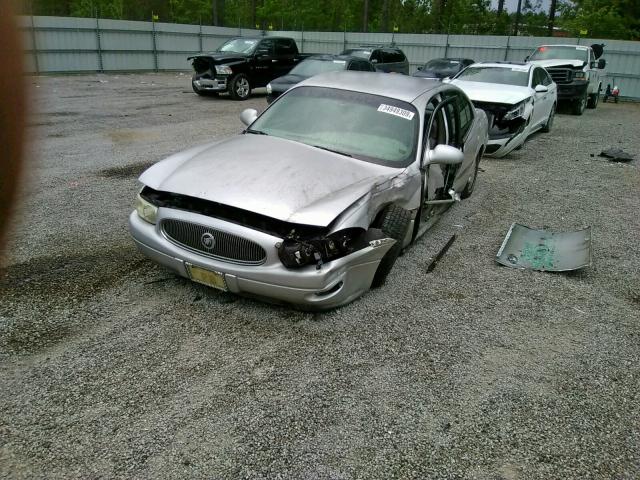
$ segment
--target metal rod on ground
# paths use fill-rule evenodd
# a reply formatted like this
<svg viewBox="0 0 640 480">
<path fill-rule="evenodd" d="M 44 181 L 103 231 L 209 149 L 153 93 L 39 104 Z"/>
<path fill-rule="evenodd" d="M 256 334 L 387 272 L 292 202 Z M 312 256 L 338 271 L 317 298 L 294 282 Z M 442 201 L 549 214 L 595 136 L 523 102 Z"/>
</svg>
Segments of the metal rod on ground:
<svg viewBox="0 0 640 480">
<path fill-rule="evenodd" d="M 426 273 L 433 271 L 437 264 L 440 260 L 446 253 L 457 237 L 454 233 L 451 237 L 443 247 L 433 259 L 427 267 Z"/>
</svg>

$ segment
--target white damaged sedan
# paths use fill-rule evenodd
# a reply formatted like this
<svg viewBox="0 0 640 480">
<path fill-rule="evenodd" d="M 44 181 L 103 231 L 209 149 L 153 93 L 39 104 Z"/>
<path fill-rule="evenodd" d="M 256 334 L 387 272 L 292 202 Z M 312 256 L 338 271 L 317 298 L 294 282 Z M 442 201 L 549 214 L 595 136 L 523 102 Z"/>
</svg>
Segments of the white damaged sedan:
<svg viewBox="0 0 640 480">
<path fill-rule="evenodd" d="M 333 308 L 348 303 L 372 287 L 382 285 L 400 252 L 428 229 L 441 210 L 473 192 L 480 160 L 487 143 L 487 119 L 483 111 L 475 109 L 464 93 L 455 86 L 403 76 L 390 76 L 361 72 L 337 72 L 316 76 L 293 87 L 270 105 L 260 116 L 250 108 L 240 115 L 247 128 L 240 135 L 180 152 L 150 167 L 139 179 L 143 185 L 129 219 L 130 232 L 139 249 L 148 257 L 183 276 L 212 287 L 254 297 L 317 309 Z"/>
<path fill-rule="evenodd" d="M 489 123 L 489 143 L 485 154 L 497 157 L 501 157 L 521 146 L 531 134 L 538 130 L 549 132 L 553 124 L 557 103 L 557 86 L 543 67 L 522 63 L 499 63 L 477 63 L 470 66 L 457 75 L 450 83 L 460 87 L 472 101 L 476 107 L 484 110 L 487 115 Z"/>
</svg>

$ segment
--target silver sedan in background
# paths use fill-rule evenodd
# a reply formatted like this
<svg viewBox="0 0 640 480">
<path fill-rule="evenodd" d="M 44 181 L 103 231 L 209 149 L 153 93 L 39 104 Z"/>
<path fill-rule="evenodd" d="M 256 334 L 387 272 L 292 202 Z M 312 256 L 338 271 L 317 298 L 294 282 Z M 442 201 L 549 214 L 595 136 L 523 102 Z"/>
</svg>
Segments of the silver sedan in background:
<svg viewBox="0 0 640 480">
<path fill-rule="evenodd" d="M 372 288 L 383 284 L 401 250 L 420 237 L 442 210 L 473 192 L 480 160 L 488 140 L 486 115 L 474 107 L 458 87 L 424 79 L 359 72 L 335 72 L 317 76 L 300 83 L 279 98 L 260 116 L 250 108 L 240 115 L 247 127 L 241 135 L 181 152 L 150 167 L 139 178 L 143 186 L 129 220 L 130 231 L 139 249 L 151 259 L 194 281 L 239 294 L 316 309 L 332 308 L 348 303 Z"/>
</svg>

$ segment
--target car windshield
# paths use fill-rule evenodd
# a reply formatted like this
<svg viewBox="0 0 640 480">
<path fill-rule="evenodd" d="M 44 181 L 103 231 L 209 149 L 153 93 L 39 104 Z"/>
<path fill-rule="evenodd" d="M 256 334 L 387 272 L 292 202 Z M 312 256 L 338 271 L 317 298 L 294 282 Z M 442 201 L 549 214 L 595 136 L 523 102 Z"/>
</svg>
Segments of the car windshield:
<svg viewBox="0 0 640 480">
<path fill-rule="evenodd" d="M 415 156 L 419 128 L 419 117 L 415 108 L 410 104 L 391 98 L 351 91 L 321 87 L 299 87 L 289 91 L 260 116 L 251 126 L 249 133 L 259 133 L 284 138 L 366 161 L 390 166 L 403 167 L 409 164 Z M 321 171 L 322 165 L 317 172 L 309 172 L 310 176 Z"/>
<path fill-rule="evenodd" d="M 567 59 L 572 60 L 578 60 L 587 62 L 588 58 L 588 48 L 584 46 L 539 46 L 529 59 L 532 60 Z"/>
<path fill-rule="evenodd" d="M 346 67 L 346 61 L 342 60 L 328 60 L 306 59 L 290 71 L 291 74 L 300 75 L 300 76 L 309 77 L 325 72 L 344 70 Z"/>
<path fill-rule="evenodd" d="M 469 81 L 487 83 L 492 83 L 519 86 L 528 86 L 529 77 L 529 73 L 528 69 L 521 68 L 501 67 L 468 67 L 459 74 L 456 79 L 464 81 Z"/>
<path fill-rule="evenodd" d="M 454 71 L 458 69 L 460 65 L 460 62 L 456 60 L 442 59 L 435 59 L 426 63 L 424 67 L 425 70 L 439 70 Z"/>
<path fill-rule="evenodd" d="M 348 55 L 357 57 L 362 58 L 368 60 L 370 57 L 372 52 L 371 50 L 361 49 L 349 49 L 342 52 L 342 55 Z"/>
<path fill-rule="evenodd" d="M 218 50 L 220 52 L 245 53 L 251 53 L 259 41 L 256 39 L 233 39 L 224 43 Z"/>
</svg>

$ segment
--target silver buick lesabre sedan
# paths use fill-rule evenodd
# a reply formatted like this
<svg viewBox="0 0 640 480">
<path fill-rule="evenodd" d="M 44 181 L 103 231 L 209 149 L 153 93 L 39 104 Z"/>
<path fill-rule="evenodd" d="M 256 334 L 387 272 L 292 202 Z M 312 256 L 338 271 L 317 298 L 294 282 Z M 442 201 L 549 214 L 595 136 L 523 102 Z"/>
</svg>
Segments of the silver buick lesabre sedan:
<svg viewBox="0 0 640 480">
<path fill-rule="evenodd" d="M 401 251 L 419 237 L 449 205 L 472 194 L 480 161 L 488 140 L 486 116 L 482 110 L 475 109 L 464 93 L 454 86 L 417 78 L 345 71 L 323 74 L 301 82 L 271 104 L 260 116 L 252 109 L 245 110 L 240 118 L 247 127 L 239 136 L 183 151 L 152 166 L 139 177 L 143 186 L 129 220 L 130 231 L 139 249 L 147 256 L 183 276 L 215 288 L 272 301 L 321 310 L 347 304 L 373 287 L 382 285 Z"/>
</svg>

